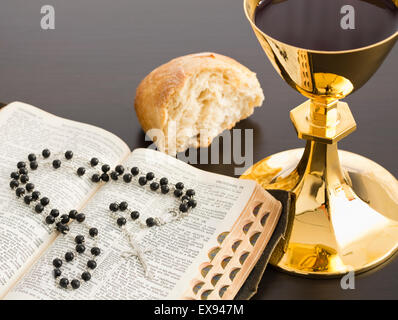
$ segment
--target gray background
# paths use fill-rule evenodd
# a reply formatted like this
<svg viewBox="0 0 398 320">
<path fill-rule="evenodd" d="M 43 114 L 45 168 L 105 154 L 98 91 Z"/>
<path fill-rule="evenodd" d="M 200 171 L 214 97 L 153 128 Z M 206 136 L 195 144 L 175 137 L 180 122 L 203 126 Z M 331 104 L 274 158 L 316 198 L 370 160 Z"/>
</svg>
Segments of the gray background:
<svg viewBox="0 0 398 320">
<path fill-rule="evenodd" d="M 270 154 L 291 148 L 302 147 L 305 143 L 297 139 L 288 114 L 289 110 L 305 100 L 281 80 L 266 58 L 245 18 L 241 0 L 68 0 L 2 0 L 0 6 L 0 101 L 7 102 L 18 100 L 32 104 L 59 116 L 96 125 L 115 133 L 127 142 L 131 148 L 147 145 L 135 115 L 133 105 L 135 90 L 141 79 L 155 67 L 177 56 L 194 52 L 213 51 L 231 56 L 256 71 L 264 91 L 266 100 L 262 108 L 258 109 L 250 119 L 240 122 L 239 128 L 254 128 L 255 140 L 254 161 L 259 160 Z M 342 141 L 339 147 L 367 156 L 380 164 L 398 176 L 397 157 L 398 152 L 397 117 L 397 88 L 398 47 L 396 45 L 380 69 L 366 85 L 347 99 L 358 124 L 358 130 Z M 293 277 L 268 267 L 256 299 L 335 299 L 398 298 L 398 258 L 377 272 L 372 271 L 356 277 L 356 290 L 341 290 L 339 280 L 313 280 Z M 40 7 L 46 4 L 55 6 L 55 30 L 43 31 L 40 27 Z M 209 165 L 203 168 L 213 171 L 233 175 L 233 165 Z"/>
</svg>

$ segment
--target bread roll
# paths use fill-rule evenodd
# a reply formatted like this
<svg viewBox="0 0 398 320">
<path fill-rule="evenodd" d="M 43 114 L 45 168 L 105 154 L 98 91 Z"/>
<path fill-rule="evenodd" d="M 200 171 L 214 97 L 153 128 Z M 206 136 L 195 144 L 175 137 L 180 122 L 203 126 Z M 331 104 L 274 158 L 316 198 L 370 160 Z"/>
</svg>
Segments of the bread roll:
<svg viewBox="0 0 398 320">
<path fill-rule="evenodd" d="M 176 58 L 154 70 L 143 79 L 136 92 L 135 103 L 135 108 L 138 119 L 143 129 L 154 141 L 160 150 L 169 154 L 185 151 L 188 147 L 207 147 L 215 137 L 225 130 L 234 127 L 237 122 L 251 115 L 255 107 L 261 106 L 264 99 L 263 93 L 256 75 L 247 68 L 231 58 L 214 53 L 198 53 Z"/>
</svg>

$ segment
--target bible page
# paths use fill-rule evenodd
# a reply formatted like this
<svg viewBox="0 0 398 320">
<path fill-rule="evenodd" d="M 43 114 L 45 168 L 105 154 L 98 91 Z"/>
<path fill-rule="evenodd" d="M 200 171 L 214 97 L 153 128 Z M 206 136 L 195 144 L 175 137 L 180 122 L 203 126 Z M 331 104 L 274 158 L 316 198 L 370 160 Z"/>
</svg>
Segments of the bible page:
<svg viewBox="0 0 398 320">
<path fill-rule="evenodd" d="M 78 233 L 87 234 L 83 227 L 73 222 L 71 228 L 75 233 L 65 237 L 58 237 L 54 243 L 33 267 L 13 289 L 6 298 L 11 299 L 170 299 L 179 299 L 187 287 L 191 278 L 196 274 L 200 264 L 208 260 L 207 252 L 217 244 L 217 235 L 230 229 L 245 207 L 254 191 L 255 181 L 236 179 L 202 171 L 176 159 L 156 151 L 147 149 L 135 149 L 124 164 L 126 169 L 136 166 L 142 171 L 137 177 L 146 172 L 153 172 L 156 178 L 167 177 L 170 183 L 183 182 L 187 188 L 193 188 L 196 192 L 197 207 L 190 211 L 186 218 L 150 228 L 141 228 L 137 222 L 132 220 L 127 213 L 118 211 L 115 218 L 109 208 L 110 203 L 126 201 L 130 210 L 139 210 L 141 222 L 150 217 L 162 217 L 172 210 L 178 210 L 179 201 L 172 192 L 168 194 L 154 193 L 147 185 L 143 187 L 138 184 L 136 178 L 130 183 L 119 181 L 112 181 L 100 189 L 87 204 L 84 210 L 90 225 L 97 227 L 99 231 L 98 245 L 102 253 L 97 259 L 97 268 L 91 272 L 92 280 L 85 282 L 81 280 L 81 287 L 76 290 L 61 288 L 54 282 L 52 260 L 57 257 L 62 257 L 65 252 L 74 248 L 73 237 Z M 117 216 L 124 216 L 127 220 L 126 228 L 131 233 L 138 244 L 148 267 L 148 275 L 145 274 L 143 265 L 137 257 L 136 252 L 129 244 L 129 240 L 116 223 Z M 62 275 L 70 279 L 78 278 L 84 270 L 89 254 L 84 253 L 63 268 Z M 88 251 L 92 244 L 88 242 L 86 246 Z"/>
<path fill-rule="evenodd" d="M 3 297 L 55 238 L 56 234 L 44 222 L 45 215 L 35 213 L 33 208 L 24 203 L 23 197 L 18 199 L 15 193 L 9 186 L 11 172 L 17 171 L 17 162 L 26 161 L 29 172 L 30 182 L 35 183 L 35 190 L 41 191 L 41 195 L 50 198 L 50 203 L 46 209 L 55 208 L 59 209 L 61 215 L 67 213 L 73 209 L 78 210 L 98 188 L 87 176 L 79 178 L 76 173 L 64 167 L 73 162 L 77 167 L 79 161 L 75 159 L 76 155 L 88 161 L 80 164 L 87 167 L 87 162 L 94 156 L 111 165 L 117 164 L 130 153 L 129 149 L 126 144 L 114 135 L 96 127 L 57 117 L 32 106 L 19 102 L 14 102 L 4 107 L 0 112 L 0 143 L 1 147 L 0 160 L 0 297 Z M 44 168 L 40 166 L 43 159 L 41 153 L 47 147 L 52 153 L 61 152 L 59 158 L 62 162 L 61 169 L 53 169 L 50 164 Z M 34 171 L 29 169 L 29 163 L 27 155 L 34 152 L 38 159 L 38 169 Z M 66 160 L 63 154 L 66 150 L 72 150 L 75 156 L 72 160 Z"/>
</svg>

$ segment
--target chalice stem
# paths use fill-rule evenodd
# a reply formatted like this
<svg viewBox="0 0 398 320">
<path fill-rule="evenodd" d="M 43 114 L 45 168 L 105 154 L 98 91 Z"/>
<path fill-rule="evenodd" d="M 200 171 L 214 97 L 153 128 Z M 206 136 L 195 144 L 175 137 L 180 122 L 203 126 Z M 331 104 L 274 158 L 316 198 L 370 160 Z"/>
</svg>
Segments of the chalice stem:
<svg viewBox="0 0 398 320">
<path fill-rule="evenodd" d="M 311 140 L 309 140 L 306 145 L 303 156 L 298 165 L 296 170 L 300 178 L 296 186 L 291 191 L 295 193 L 299 193 L 305 183 L 305 179 L 309 176 L 314 177 L 314 179 L 318 180 L 331 188 L 337 188 L 343 185 L 348 185 L 347 179 L 349 179 L 343 172 L 340 163 L 338 152 L 337 143 L 327 144 Z"/>
</svg>

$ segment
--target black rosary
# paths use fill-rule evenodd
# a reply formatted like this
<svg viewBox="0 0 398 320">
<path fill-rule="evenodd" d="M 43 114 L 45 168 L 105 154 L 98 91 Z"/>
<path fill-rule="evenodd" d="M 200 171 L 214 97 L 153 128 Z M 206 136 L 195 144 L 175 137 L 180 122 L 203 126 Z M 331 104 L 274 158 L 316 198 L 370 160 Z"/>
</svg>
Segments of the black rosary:
<svg viewBox="0 0 398 320">
<path fill-rule="evenodd" d="M 54 231 L 64 235 L 70 237 L 74 244 L 74 250 L 67 251 L 64 256 L 53 260 L 53 275 L 57 285 L 65 289 L 76 289 L 80 287 L 82 279 L 85 283 L 91 279 L 92 273 L 97 266 L 96 258 L 101 254 L 101 250 L 98 246 L 98 229 L 87 224 L 86 215 L 75 210 L 71 210 L 63 215 L 57 208 L 51 208 L 50 200 L 35 189 L 35 185 L 30 181 L 29 170 L 34 171 L 39 168 L 38 157 L 41 161 L 40 166 L 46 166 L 56 170 L 65 167 L 72 169 L 78 177 L 89 176 L 92 183 L 103 183 L 120 180 L 127 184 L 136 182 L 140 186 L 149 188 L 149 190 L 165 195 L 171 193 L 180 201 L 177 209 L 168 211 L 166 217 L 155 217 L 149 216 L 142 219 L 141 214 L 135 210 L 130 210 L 128 203 L 124 201 L 120 203 L 114 202 L 109 205 L 111 216 L 116 220 L 116 224 L 122 231 L 128 239 L 133 251 L 124 255 L 132 255 L 137 256 L 143 267 L 146 275 L 150 276 L 144 253 L 134 238 L 126 229 L 127 219 L 131 220 L 141 228 L 151 228 L 155 226 L 160 226 L 175 220 L 179 220 L 188 215 L 189 211 L 198 205 L 194 197 L 196 192 L 192 189 L 186 189 L 182 182 L 171 184 L 165 176 L 157 180 L 153 172 L 141 173 L 138 167 L 126 168 L 119 164 L 112 171 L 108 164 L 100 163 L 99 159 L 94 157 L 85 166 L 75 165 L 75 162 L 86 163 L 85 159 L 77 159 L 71 150 L 52 156 L 50 150 L 44 149 L 39 157 L 32 153 L 28 155 L 28 163 L 24 161 L 17 162 L 17 170 L 11 173 L 10 189 L 14 190 L 17 198 L 23 199 L 24 203 L 32 208 L 36 214 L 40 214 L 50 231 Z M 63 273 L 62 267 L 80 257 L 89 254 L 85 269 L 81 274 L 70 281 L 67 277 L 60 277 Z M 88 235 L 79 234 L 72 236 L 70 231 L 69 223 L 74 220 L 86 227 Z M 88 249 L 89 245 L 91 242 L 91 249 Z M 64 158 L 63 163 L 60 158 Z"/>
</svg>

